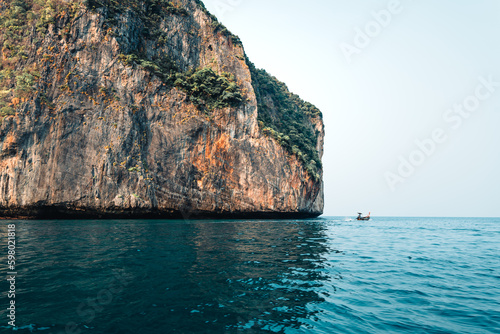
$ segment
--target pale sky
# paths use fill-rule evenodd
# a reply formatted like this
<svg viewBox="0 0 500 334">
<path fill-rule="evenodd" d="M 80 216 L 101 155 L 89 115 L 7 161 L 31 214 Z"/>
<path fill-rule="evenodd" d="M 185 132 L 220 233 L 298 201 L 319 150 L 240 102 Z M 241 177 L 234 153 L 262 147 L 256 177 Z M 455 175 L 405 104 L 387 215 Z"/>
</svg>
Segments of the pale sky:
<svg viewBox="0 0 500 334">
<path fill-rule="evenodd" d="M 290 90 L 320 108 L 323 114 L 326 132 L 325 153 L 323 157 L 325 190 L 325 215 L 354 216 L 358 212 L 371 213 L 375 216 L 500 216 L 500 63 L 500 0 L 396 0 L 392 1 L 360 0 L 203 0 L 207 8 L 235 34 L 239 36 L 251 61 L 286 83 Z M 415 141 L 426 144 L 420 148 Z"/>
</svg>

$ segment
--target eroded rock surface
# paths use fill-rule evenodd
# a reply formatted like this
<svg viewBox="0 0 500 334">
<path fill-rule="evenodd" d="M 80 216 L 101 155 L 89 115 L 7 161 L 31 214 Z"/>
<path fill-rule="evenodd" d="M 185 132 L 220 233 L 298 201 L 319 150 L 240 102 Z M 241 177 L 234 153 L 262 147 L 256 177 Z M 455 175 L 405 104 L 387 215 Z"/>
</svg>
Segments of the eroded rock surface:
<svg viewBox="0 0 500 334">
<path fill-rule="evenodd" d="M 209 14 L 197 1 L 184 0 L 175 3 L 183 12 L 163 13 L 159 22 L 162 43 L 158 43 L 158 37 L 144 38 L 145 20 L 131 10 L 113 14 L 115 18 L 110 24 L 111 13 L 106 8 L 88 9 L 83 3 L 73 14 L 64 13 L 48 24 L 46 32 L 28 31 L 29 45 L 25 50 L 26 55 L 13 65 L 18 74 L 27 69 L 34 72 L 35 82 L 26 93 L 15 95 L 18 82 L 13 79 L 4 96 L 16 115 L 3 117 L 0 126 L 0 217 L 163 217 L 167 218 L 212 217 L 310 217 L 320 215 L 323 209 L 323 187 L 321 166 L 314 177 L 300 158 L 263 130 L 264 125 L 258 122 L 258 104 L 249 67 L 242 45 L 231 35 L 220 31 Z M 140 54 L 147 60 L 169 59 L 175 61 L 176 71 L 184 72 L 190 69 L 210 68 L 219 75 L 225 72 L 232 74 L 242 97 L 242 103 L 209 110 L 192 101 L 187 93 L 170 80 L 138 62 L 123 60 L 130 54 Z M 321 116 L 307 116 L 308 127 L 316 134 L 314 140 L 318 156 L 322 155 L 324 132 Z M 271 96 L 266 96 L 268 108 L 274 108 L 277 115 L 283 111 L 276 107 Z"/>
</svg>

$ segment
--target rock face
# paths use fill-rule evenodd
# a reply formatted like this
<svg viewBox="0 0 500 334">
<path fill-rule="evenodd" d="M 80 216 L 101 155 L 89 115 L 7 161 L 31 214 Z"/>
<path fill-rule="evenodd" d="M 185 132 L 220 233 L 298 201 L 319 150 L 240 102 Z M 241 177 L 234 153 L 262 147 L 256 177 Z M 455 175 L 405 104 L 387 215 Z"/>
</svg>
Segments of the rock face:
<svg viewBox="0 0 500 334">
<path fill-rule="evenodd" d="M 196 0 L 183 0 L 153 8 L 147 3 L 137 10 L 112 8 L 104 2 L 52 5 L 52 20 L 40 23 L 43 18 L 29 1 L 24 1 L 27 18 L 34 11 L 36 19 L 24 26 L 23 53 L 13 56 L 14 46 L 3 50 L 2 73 L 15 73 L 3 77 L 3 115 L 0 126 L 0 217 L 160 217 L 164 218 L 217 217 L 309 217 L 321 215 L 323 208 L 323 186 L 321 165 L 313 171 L 303 162 L 308 160 L 280 138 L 265 133 L 266 124 L 259 121 L 259 104 L 249 64 L 239 40 L 228 32 Z M 204 106 L 204 99 L 196 99 L 198 86 L 189 93 L 178 79 L 189 77 L 184 73 L 191 69 L 211 69 L 216 81 L 225 76 L 237 86 L 237 97 L 211 108 Z M 309 129 L 317 156 L 321 159 L 324 133 L 321 115 L 302 115 L 301 127 Z M 268 122 L 279 122 L 282 111 L 272 95 L 261 93 L 267 108 L 276 116 Z M 9 8 L 15 2 L 3 1 L 1 16 L 12 15 Z"/>
</svg>

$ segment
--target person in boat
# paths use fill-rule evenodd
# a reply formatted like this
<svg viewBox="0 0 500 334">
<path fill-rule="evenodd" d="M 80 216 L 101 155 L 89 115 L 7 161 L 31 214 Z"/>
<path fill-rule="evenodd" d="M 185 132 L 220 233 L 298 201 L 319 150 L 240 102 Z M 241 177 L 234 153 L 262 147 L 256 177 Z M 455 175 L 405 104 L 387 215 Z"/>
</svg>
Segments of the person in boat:
<svg viewBox="0 0 500 334">
<path fill-rule="evenodd" d="M 370 218 L 371 211 L 366 217 L 362 217 L 362 213 L 358 213 L 358 217 L 355 219 L 360 220 L 369 220 Z"/>
</svg>

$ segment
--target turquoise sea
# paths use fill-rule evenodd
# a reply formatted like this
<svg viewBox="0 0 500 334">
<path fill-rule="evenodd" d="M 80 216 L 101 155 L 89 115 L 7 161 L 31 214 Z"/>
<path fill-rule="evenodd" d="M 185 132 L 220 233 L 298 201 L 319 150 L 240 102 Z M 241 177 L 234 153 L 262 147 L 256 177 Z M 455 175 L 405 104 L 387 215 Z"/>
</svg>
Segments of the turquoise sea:
<svg viewBox="0 0 500 334">
<path fill-rule="evenodd" d="M 147 220 L 38 221 L 1 221 L 2 250 L 0 254 L 0 267 L 7 277 L 7 226 L 14 223 L 16 227 L 16 333 L 329 333 L 500 333 L 500 218 L 375 218 L 365 223 L 342 217 L 322 217 L 308 220 L 269 220 L 177 221 Z M 1 291 L 0 333 L 12 333 L 7 316 L 9 282 L 4 280 Z"/>
</svg>

